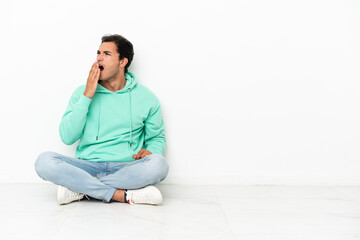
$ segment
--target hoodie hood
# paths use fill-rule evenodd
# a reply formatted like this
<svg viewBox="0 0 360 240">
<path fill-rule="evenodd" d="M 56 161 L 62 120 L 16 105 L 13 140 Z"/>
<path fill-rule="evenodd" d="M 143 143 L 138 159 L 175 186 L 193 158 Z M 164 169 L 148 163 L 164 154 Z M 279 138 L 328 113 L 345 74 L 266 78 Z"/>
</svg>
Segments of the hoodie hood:
<svg viewBox="0 0 360 240">
<path fill-rule="evenodd" d="M 134 88 L 137 83 L 135 76 L 130 72 L 126 72 L 128 73 L 125 73 L 126 84 L 124 88 L 115 92 L 112 92 L 104 87 L 98 83 L 96 93 L 108 93 L 112 94 L 125 93 L 129 91 L 127 90 Z"/>
<path fill-rule="evenodd" d="M 128 94 L 129 100 L 129 112 L 130 116 L 129 129 L 130 134 L 129 145 L 130 149 L 132 146 L 132 113 L 131 94 L 131 90 L 136 86 L 137 82 L 135 76 L 130 72 L 126 72 L 128 73 L 125 73 L 126 84 L 124 88 L 115 92 L 110 91 L 98 83 L 96 93 L 101 95 L 102 94 Z M 99 117 L 98 126 L 96 140 L 98 142 L 101 123 L 101 97 L 99 97 L 99 106 L 98 119 Z"/>
</svg>

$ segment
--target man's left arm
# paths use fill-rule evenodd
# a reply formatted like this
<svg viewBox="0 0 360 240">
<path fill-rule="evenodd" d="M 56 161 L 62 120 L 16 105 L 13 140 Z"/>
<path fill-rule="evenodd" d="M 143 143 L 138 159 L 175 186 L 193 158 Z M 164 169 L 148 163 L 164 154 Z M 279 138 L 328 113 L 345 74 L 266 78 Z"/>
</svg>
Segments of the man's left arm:
<svg viewBox="0 0 360 240">
<path fill-rule="evenodd" d="M 145 133 L 145 146 L 144 144 L 145 149 L 140 150 L 138 154 L 134 155 L 134 159 L 139 159 L 148 155 L 153 154 L 159 154 L 163 155 L 165 150 L 166 140 L 164 130 L 164 124 L 161 112 L 160 104 L 157 100 L 157 102 L 151 109 L 149 115 L 145 121 L 145 125 L 144 129 Z"/>
<path fill-rule="evenodd" d="M 148 116 L 145 121 L 144 132 L 145 130 L 144 148 L 146 149 L 141 149 L 137 154 L 132 157 L 137 160 L 151 154 L 159 154 L 163 155 L 165 150 L 166 142 L 165 134 L 164 129 L 164 124 L 161 112 L 161 107 L 159 101 L 157 100 L 155 105 L 151 108 Z"/>
<path fill-rule="evenodd" d="M 158 101 L 154 108 L 152 108 L 148 117 L 145 122 L 145 149 L 146 149 L 154 154 L 159 154 L 163 155 L 165 150 L 166 142 L 165 134 L 164 129 L 164 123 L 161 112 L 161 107 L 159 102 Z"/>
</svg>

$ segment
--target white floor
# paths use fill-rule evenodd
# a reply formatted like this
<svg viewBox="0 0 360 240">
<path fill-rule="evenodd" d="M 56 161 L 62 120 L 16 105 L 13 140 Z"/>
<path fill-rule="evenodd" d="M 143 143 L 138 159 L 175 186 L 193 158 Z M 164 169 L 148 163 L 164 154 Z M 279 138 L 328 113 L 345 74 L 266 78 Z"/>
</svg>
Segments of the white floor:
<svg viewBox="0 0 360 240">
<path fill-rule="evenodd" d="M 86 200 L 59 207 L 56 202 L 56 186 L 51 184 L 0 184 L 1 203 L 0 208 L 0 240 L 15 239 L 80 239 L 211 239 L 272 240 L 313 239 L 336 240 L 360 239 L 360 187 L 309 187 L 263 186 L 197 186 L 175 185 L 158 185 L 164 196 L 164 203 L 159 206 L 132 205 L 117 203 L 108 204 L 97 201 L 90 201 Z"/>
</svg>

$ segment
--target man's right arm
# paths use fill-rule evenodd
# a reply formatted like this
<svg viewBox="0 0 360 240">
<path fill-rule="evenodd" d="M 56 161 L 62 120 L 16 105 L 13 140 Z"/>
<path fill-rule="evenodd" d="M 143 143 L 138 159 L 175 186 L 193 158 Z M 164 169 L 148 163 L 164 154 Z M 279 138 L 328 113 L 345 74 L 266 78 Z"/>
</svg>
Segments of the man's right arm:
<svg viewBox="0 0 360 240">
<path fill-rule="evenodd" d="M 70 100 L 67 108 L 62 118 L 59 128 L 60 137 L 65 144 L 71 145 L 76 142 L 82 135 L 86 121 L 89 106 L 91 102 L 96 90 L 100 72 L 98 64 L 95 62 L 92 66 L 87 81 L 85 92 L 82 87 L 77 89 L 73 94 Z"/>
<path fill-rule="evenodd" d="M 60 124 L 59 129 L 60 136 L 63 142 L 68 145 L 71 145 L 77 141 L 82 135 L 86 121 L 89 106 L 92 100 L 82 94 L 82 92 L 77 89 L 72 96 L 70 100 L 67 108 L 63 116 Z"/>
</svg>

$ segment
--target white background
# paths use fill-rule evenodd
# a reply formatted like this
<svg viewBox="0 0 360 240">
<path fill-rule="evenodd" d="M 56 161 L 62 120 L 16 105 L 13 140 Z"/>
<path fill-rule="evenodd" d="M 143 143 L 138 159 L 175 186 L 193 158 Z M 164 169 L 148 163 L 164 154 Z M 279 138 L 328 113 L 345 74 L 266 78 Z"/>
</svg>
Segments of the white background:
<svg viewBox="0 0 360 240">
<path fill-rule="evenodd" d="M 360 45 L 360 2 L 355 0 L 267 1 L 224 0 L 218 1 L 79 1 L 15 0 L 0 3 L 1 40 L 0 147 L 1 153 L 0 182 L 43 182 L 35 173 L 33 165 L 38 155 L 47 150 L 73 156 L 77 143 L 72 146 L 63 145 L 58 134 L 59 123 L 72 93 L 79 85 L 85 84 L 90 67 L 96 57 L 96 51 L 104 34 L 117 33 L 127 37 L 135 46 L 135 59 L 130 69 L 136 76 L 138 81 L 152 90 L 161 102 L 168 144 L 165 155 L 171 167 L 166 183 L 203 184 L 316 184 L 355 185 L 360 183 L 360 115 L 359 111 Z"/>
</svg>

